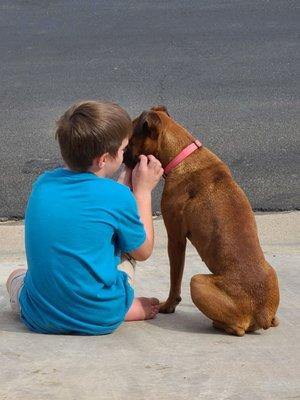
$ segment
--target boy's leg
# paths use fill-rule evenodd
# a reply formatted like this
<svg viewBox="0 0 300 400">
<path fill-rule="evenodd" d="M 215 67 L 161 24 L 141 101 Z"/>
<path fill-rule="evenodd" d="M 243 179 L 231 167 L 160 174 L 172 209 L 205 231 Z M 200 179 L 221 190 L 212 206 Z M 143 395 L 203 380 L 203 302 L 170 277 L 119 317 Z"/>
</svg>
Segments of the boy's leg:
<svg viewBox="0 0 300 400">
<path fill-rule="evenodd" d="M 11 308 L 14 313 L 19 314 L 20 314 L 19 295 L 20 291 L 24 284 L 24 280 L 25 276 L 27 270 L 23 268 L 22 269 L 18 269 L 13 271 L 10 275 L 7 280 L 6 285 L 10 300 Z"/>
<path fill-rule="evenodd" d="M 154 298 L 137 297 L 139 298 L 135 298 L 132 304 L 125 317 L 125 321 L 134 321 L 150 319 L 154 318 L 157 314 L 159 309 L 159 299 Z M 128 275 L 128 280 L 129 284 L 133 287 L 134 281 L 134 277 L 136 262 L 134 259 L 127 254 L 123 254 L 121 258 L 121 263 L 117 268 L 123 271 Z"/>
</svg>

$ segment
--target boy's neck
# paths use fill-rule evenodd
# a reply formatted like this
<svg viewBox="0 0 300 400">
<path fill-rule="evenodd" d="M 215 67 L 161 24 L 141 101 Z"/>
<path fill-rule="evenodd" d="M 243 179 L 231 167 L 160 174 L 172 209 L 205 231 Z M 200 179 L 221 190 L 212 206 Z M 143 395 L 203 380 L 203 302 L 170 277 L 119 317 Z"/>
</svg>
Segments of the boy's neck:
<svg viewBox="0 0 300 400">
<path fill-rule="evenodd" d="M 90 172 L 96 175 L 96 176 L 105 178 L 106 177 L 104 169 L 102 169 L 96 168 L 92 166 L 93 167 L 91 167 L 86 171 L 89 172 Z"/>
<path fill-rule="evenodd" d="M 85 172 L 89 172 L 95 174 L 96 176 L 106 178 L 106 176 L 103 170 L 102 168 L 102 170 L 98 168 L 96 168 L 92 166 L 93 167 L 91 167 Z M 66 165 L 65 164 L 64 169 L 65 169 L 72 172 L 80 172 L 72 169 Z"/>
</svg>

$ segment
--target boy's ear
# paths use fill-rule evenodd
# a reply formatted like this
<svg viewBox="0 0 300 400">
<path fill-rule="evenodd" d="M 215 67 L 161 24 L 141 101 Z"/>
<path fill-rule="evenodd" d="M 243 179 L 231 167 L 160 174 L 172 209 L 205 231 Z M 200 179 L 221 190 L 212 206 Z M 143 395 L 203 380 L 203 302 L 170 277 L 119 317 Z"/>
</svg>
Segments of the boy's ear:
<svg viewBox="0 0 300 400">
<path fill-rule="evenodd" d="M 161 126 L 161 122 L 159 117 L 155 112 L 149 111 L 144 111 L 138 118 L 137 124 L 135 125 L 134 132 L 136 134 L 152 137 L 150 138 L 155 139 L 157 138 L 159 133 L 159 129 Z"/>
<path fill-rule="evenodd" d="M 103 168 L 106 162 L 106 159 L 109 155 L 109 153 L 106 153 L 100 156 L 95 159 L 95 162 L 100 169 Z"/>
</svg>

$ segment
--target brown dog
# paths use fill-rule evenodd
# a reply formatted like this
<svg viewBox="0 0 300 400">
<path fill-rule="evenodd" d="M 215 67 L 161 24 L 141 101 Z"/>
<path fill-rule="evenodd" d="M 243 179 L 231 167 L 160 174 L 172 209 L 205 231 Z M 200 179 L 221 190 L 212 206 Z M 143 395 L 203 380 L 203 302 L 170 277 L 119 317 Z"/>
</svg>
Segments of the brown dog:
<svg viewBox="0 0 300 400">
<path fill-rule="evenodd" d="M 229 169 L 220 159 L 204 146 L 196 150 L 170 172 L 166 179 L 161 202 L 161 209 L 168 236 L 168 251 L 170 263 L 171 285 L 168 300 L 160 305 L 160 312 L 167 313 L 174 312 L 176 307 L 181 300 L 180 296 L 187 237 L 195 247 L 212 274 L 198 274 L 191 278 L 191 294 L 194 304 L 208 317 L 212 320 L 215 327 L 240 336 L 247 332 L 262 328 L 267 329 L 278 324 L 276 313 L 279 303 L 279 293 L 277 277 L 274 270 L 265 259 L 259 243 L 255 219 L 249 202 L 245 194 L 233 179 Z M 165 107 L 160 106 L 143 113 L 133 121 L 134 131 L 124 158 L 125 164 L 133 169 L 140 154 L 152 154 L 159 159 L 164 167 L 187 146 L 195 140 L 188 131 L 171 119 Z"/>
</svg>

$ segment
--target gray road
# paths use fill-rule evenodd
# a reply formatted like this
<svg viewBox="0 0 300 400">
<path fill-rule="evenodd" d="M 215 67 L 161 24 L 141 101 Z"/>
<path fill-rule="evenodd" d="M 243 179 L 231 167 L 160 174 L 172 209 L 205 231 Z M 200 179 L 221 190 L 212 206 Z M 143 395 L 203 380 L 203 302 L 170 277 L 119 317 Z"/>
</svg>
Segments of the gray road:
<svg viewBox="0 0 300 400">
<path fill-rule="evenodd" d="M 237 180 L 247 193 L 254 208 L 266 210 L 286 210 L 300 208 L 297 193 L 297 107 L 299 98 L 297 88 L 297 25 L 296 0 L 248 1 L 229 0 L 167 1 L 45 1 L 17 1 L 3 0 L 0 4 L 0 91 L 0 133 L 1 137 L 0 158 L 0 217 L 22 217 L 31 185 L 39 173 L 61 163 L 57 145 L 54 140 L 55 121 L 66 107 L 78 99 L 87 98 L 113 100 L 121 104 L 133 117 L 151 105 L 165 104 L 173 117 L 187 127 L 230 166 Z M 155 195 L 154 209 L 159 209 L 160 186 Z"/>
</svg>

